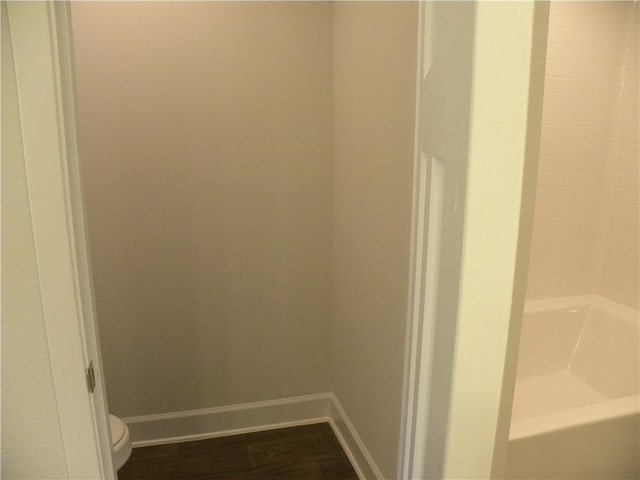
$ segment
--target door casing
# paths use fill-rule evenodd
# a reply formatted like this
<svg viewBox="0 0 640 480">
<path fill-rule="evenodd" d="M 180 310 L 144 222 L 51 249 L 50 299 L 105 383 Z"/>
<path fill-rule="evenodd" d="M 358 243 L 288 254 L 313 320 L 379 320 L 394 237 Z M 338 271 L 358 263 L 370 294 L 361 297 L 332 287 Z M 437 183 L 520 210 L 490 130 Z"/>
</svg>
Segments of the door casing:
<svg viewBox="0 0 640 480">
<path fill-rule="evenodd" d="M 111 452 L 110 429 L 93 295 L 81 179 L 76 140 L 71 29 L 68 3 L 50 2 L 7 2 L 7 13 L 11 31 L 23 141 L 23 145 L 38 274 L 50 362 L 68 474 L 70 478 L 116 478 Z M 88 390 L 85 372 L 91 361 L 95 370 L 96 388 L 92 394 Z"/>
</svg>

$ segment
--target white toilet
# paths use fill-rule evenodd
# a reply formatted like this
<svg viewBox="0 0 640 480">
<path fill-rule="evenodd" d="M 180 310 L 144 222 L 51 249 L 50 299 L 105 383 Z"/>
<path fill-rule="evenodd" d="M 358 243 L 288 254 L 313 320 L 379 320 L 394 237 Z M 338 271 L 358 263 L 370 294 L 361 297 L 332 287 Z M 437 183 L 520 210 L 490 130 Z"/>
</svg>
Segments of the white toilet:
<svg viewBox="0 0 640 480">
<path fill-rule="evenodd" d="M 126 425 L 122 420 L 115 416 L 110 414 L 109 416 L 112 442 L 112 451 L 113 459 L 116 470 L 118 470 L 124 465 L 131 455 L 132 449 L 128 427 Z"/>
</svg>

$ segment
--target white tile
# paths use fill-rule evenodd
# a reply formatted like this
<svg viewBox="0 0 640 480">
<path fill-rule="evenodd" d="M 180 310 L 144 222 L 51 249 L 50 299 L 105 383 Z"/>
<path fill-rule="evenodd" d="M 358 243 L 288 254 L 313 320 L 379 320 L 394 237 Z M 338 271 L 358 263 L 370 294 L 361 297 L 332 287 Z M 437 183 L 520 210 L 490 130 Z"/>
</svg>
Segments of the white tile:
<svg viewBox="0 0 640 480">
<path fill-rule="evenodd" d="M 637 21 L 638 7 L 630 2 L 555 2 L 551 4 L 537 191 L 528 295 L 540 297 L 604 292 L 618 289 L 620 298 L 629 298 L 629 288 L 610 271 L 624 271 L 621 275 L 629 284 L 638 285 L 619 257 L 629 250 L 640 251 L 637 239 L 638 227 L 639 141 L 638 28 Z M 629 18 L 630 12 L 637 17 Z"/>
</svg>

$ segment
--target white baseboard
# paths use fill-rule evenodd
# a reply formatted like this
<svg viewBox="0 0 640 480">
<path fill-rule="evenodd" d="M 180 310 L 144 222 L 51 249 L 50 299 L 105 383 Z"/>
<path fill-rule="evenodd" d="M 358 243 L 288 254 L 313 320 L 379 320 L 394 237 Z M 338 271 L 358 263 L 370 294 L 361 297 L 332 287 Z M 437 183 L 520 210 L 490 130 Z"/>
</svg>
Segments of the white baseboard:
<svg viewBox="0 0 640 480">
<path fill-rule="evenodd" d="M 202 409 L 123 418 L 129 429 L 133 447 L 139 447 L 198 440 L 279 428 L 326 422 L 330 424 L 358 475 L 362 480 L 369 479 L 383 480 L 383 477 L 336 397 L 331 392 L 265 401 Z"/>
<path fill-rule="evenodd" d="M 331 393 L 317 394 L 211 408 L 123 418 L 129 429 L 133 447 L 137 447 L 197 440 L 275 428 L 322 422 L 327 421 L 331 406 Z"/>
<path fill-rule="evenodd" d="M 361 479 L 366 479 L 385 480 L 383 476 L 363 442 L 340 403 L 333 393 L 331 396 L 331 419 L 330 423 L 337 437 L 350 460 L 356 472 Z"/>
</svg>

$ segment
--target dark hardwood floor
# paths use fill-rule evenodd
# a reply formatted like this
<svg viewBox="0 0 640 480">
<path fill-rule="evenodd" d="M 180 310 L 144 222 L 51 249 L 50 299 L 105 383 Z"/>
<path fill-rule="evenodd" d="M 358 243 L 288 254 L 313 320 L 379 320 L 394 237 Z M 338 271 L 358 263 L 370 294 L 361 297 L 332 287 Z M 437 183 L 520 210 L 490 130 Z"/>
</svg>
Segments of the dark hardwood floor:
<svg viewBox="0 0 640 480">
<path fill-rule="evenodd" d="M 251 433 L 204 440 L 147 447 L 135 448 L 129 460 L 118 473 L 119 480 L 219 480 L 232 480 L 305 479 L 310 480 L 358 480 L 357 476 L 328 423 L 316 424 Z"/>
</svg>

